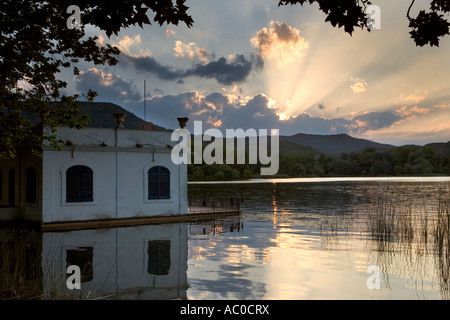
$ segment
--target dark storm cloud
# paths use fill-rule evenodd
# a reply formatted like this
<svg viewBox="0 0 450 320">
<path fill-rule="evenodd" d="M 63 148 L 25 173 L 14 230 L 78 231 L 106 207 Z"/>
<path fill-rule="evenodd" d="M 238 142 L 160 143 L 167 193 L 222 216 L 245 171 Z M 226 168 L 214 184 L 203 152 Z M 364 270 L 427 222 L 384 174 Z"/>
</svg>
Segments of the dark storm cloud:
<svg viewBox="0 0 450 320">
<path fill-rule="evenodd" d="M 248 60 L 244 55 L 238 54 L 234 55 L 233 59 L 229 60 L 223 57 L 205 64 L 198 63 L 188 70 L 175 69 L 169 66 L 163 65 L 157 62 L 155 58 L 148 56 L 136 57 L 121 53 L 119 57 L 120 63 L 125 66 L 131 66 L 139 71 L 143 71 L 151 73 L 155 75 L 160 79 L 165 80 L 177 80 L 178 83 L 184 78 L 194 76 L 209 79 L 214 79 L 218 82 L 225 85 L 230 85 L 246 81 L 252 70 L 260 71 L 264 65 L 262 59 L 253 55 Z"/>
<path fill-rule="evenodd" d="M 355 131 L 358 132 L 369 130 L 377 130 L 383 128 L 389 127 L 397 122 L 403 118 L 400 115 L 393 112 L 386 111 L 384 112 L 370 112 L 366 113 L 356 116 L 351 119 L 354 125 L 357 130 Z"/>
<path fill-rule="evenodd" d="M 180 70 L 175 70 L 168 66 L 163 65 L 156 61 L 153 57 L 147 56 L 143 56 L 135 57 L 122 52 L 119 56 L 119 63 L 124 66 L 129 66 L 133 67 L 137 70 L 142 72 L 143 71 L 155 74 L 159 79 L 166 80 L 177 80 L 183 76 L 184 71 Z"/>
<path fill-rule="evenodd" d="M 255 66 L 254 60 L 257 64 L 260 59 L 254 58 L 247 60 L 244 55 L 236 54 L 232 61 L 228 61 L 223 56 L 216 61 L 212 61 L 206 64 L 198 64 L 184 73 L 184 76 L 198 76 L 204 78 L 215 78 L 220 84 L 229 85 L 245 81 Z"/>
</svg>

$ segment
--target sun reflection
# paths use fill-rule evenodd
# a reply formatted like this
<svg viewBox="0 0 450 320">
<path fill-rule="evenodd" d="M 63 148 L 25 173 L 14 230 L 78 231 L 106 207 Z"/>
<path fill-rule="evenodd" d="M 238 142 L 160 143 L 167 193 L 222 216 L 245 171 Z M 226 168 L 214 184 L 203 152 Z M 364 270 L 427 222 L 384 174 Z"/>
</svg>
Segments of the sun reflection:
<svg viewBox="0 0 450 320">
<path fill-rule="evenodd" d="M 274 229 L 277 225 L 277 216 L 280 214 L 287 214 L 290 212 L 287 210 L 282 208 L 281 209 L 277 203 L 277 184 L 275 181 L 273 184 L 272 197 L 272 201 L 273 215 L 272 220 L 274 227 Z"/>
<path fill-rule="evenodd" d="M 277 222 L 277 215 L 278 211 L 276 199 L 275 195 L 273 195 L 272 203 L 273 207 L 273 219 L 272 219 L 274 226 L 274 228 Z"/>
</svg>

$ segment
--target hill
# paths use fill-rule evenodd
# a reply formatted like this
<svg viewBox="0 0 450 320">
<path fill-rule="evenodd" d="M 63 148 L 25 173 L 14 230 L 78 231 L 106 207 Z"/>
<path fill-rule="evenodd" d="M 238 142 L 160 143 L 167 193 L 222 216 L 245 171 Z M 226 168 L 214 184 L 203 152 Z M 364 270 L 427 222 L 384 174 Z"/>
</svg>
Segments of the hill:
<svg viewBox="0 0 450 320">
<path fill-rule="evenodd" d="M 280 137 L 279 144 L 279 153 L 282 154 L 305 154 L 311 152 L 316 151 L 314 148 L 310 147 L 302 146 L 296 143 L 291 141 L 285 140 Z"/>
<path fill-rule="evenodd" d="M 86 127 L 111 128 L 116 127 L 116 121 L 113 113 L 121 113 L 127 115 L 123 124 L 125 128 L 130 129 L 140 129 L 145 121 L 132 113 L 121 107 L 113 103 L 103 102 L 81 102 L 79 109 L 81 113 L 86 114 L 90 116 L 90 120 Z M 165 128 L 152 124 L 155 130 L 166 130 Z"/>
<path fill-rule="evenodd" d="M 298 133 L 300 134 L 289 136 L 280 136 L 280 141 L 286 141 L 294 143 L 302 147 L 307 147 L 315 149 L 317 151 L 327 154 L 332 154 L 336 155 L 344 153 L 357 152 L 361 152 L 366 148 L 373 148 L 378 151 L 386 151 L 395 147 L 392 145 L 379 143 L 364 139 L 355 138 L 346 134 L 326 135 L 319 135 Z"/>
<path fill-rule="evenodd" d="M 355 138 L 346 134 L 326 135 L 320 135 L 299 133 L 291 136 L 280 136 L 279 147 L 280 154 L 304 154 L 315 150 L 326 154 L 339 155 L 343 153 L 357 152 L 362 152 L 366 148 L 372 148 L 378 151 L 385 151 L 396 147 L 392 145 L 378 143 L 370 140 Z M 144 120 L 116 104 L 105 102 L 80 102 L 80 112 L 90 115 L 90 120 L 87 127 L 101 127 L 106 128 L 111 127 L 115 127 L 116 121 L 114 117 L 114 113 L 122 113 L 127 115 L 124 123 L 124 127 L 130 129 L 140 129 L 144 122 Z M 434 149 L 438 153 L 450 156 L 450 141 L 445 143 L 432 143 L 425 145 Z M 165 128 L 152 123 L 151 126 L 155 130 L 169 130 Z M 246 148 L 248 151 L 248 141 L 246 141 Z"/>
<path fill-rule="evenodd" d="M 445 143 L 431 143 L 424 146 L 429 147 L 430 147 L 434 149 L 437 153 L 439 153 L 443 154 L 447 156 L 450 156 L 450 141 L 449 141 Z"/>
</svg>

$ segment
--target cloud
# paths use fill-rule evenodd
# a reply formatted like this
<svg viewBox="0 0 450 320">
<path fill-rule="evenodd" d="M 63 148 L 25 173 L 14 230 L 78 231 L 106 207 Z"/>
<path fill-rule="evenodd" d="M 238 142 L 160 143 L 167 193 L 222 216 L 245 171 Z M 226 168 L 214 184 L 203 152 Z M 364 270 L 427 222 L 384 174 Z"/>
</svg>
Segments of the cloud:
<svg viewBox="0 0 450 320">
<path fill-rule="evenodd" d="M 214 58 L 214 54 L 208 54 L 206 50 L 202 48 L 200 48 L 193 42 L 186 44 L 179 40 L 178 39 L 175 43 L 174 49 L 175 53 L 174 55 L 178 57 L 189 57 L 190 60 L 192 60 L 200 62 L 204 64 L 208 62 L 209 60 Z"/>
<path fill-rule="evenodd" d="M 140 35 L 136 35 L 136 36 L 132 38 L 126 35 L 125 36 L 117 40 L 119 41 L 111 45 L 118 47 L 121 52 L 130 56 L 136 56 L 134 57 L 143 56 L 150 56 L 151 52 L 147 50 L 142 49 L 141 44 L 141 39 Z M 100 35 L 99 39 L 98 41 L 99 45 L 103 46 L 105 45 L 104 40 L 104 38 Z"/>
<path fill-rule="evenodd" d="M 268 28 L 265 27 L 255 33 L 256 34 L 250 41 L 253 46 L 257 48 L 261 57 L 273 62 L 280 67 L 296 60 L 304 55 L 304 51 L 308 48 L 308 43 L 304 38 L 300 36 L 300 31 L 297 29 L 290 26 L 283 22 L 271 21 Z"/>
<path fill-rule="evenodd" d="M 221 130 L 241 128 L 245 130 L 250 129 L 280 129 L 280 134 L 289 135 L 304 132 L 315 134 L 330 134 L 345 133 L 358 136 L 368 132 L 373 132 L 395 126 L 402 117 L 394 112 L 370 112 L 362 114 L 355 114 L 351 117 L 328 118 L 322 117 L 317 117 L 304 113 L 286 118 L 282 118 L 282 112 L 272 98 L 262 93 L 251 96 L 240 96 L 218 92 L 205 95 L 195 91 L 189 91 L 178 95 L 156 96 L 148 100 L 147 104 L 152 121 L 163 126 L 175 128 L 176 124 L 173 120 L 179 116 L 186 116 L 190 118 L 187 129 L 193 132 L 193 121 L 202 121 L 204 131 L 208 128 L 217 128 Z"/>
<path fill-rule="evenodd" d="M 169 128 L 177 128 L 176 118 L 185 116 L 191 119 L 188 125 L 188 130 L 193 130 L 192 124 L 196 120 L 202 121 L 204 130 L 211 128 L 219 128 L 220 130 L 241 128 L 245 130 L 250 129 L 280 129 L 280 134 L 287 135 L 303 132 L 314 134 L 329 134 L 344 133 L 359 136 L 369 133 L 373 135 L 386 129 L 392 129 L 403 120 L 408 120 L 413 116 L 420 114 L 426 114 L 428 109 L 417 107 L 403 107 L 395 111 L 356 113 L 349 117 L 328 118 L 313 116 L 307 113 L 302 113 L 296 116 L 283 117 L 283 112 L 275 100 L 263 93 L 247 96 L 239 95 L 236 89 L 234 93 L 214 92 L 207 95 L 195 90 L 173 95 L 163 95 L 162 90 L 154 89 L 155 95 L 147 98 L 147 119 L 158 125 Z M 108 101 L 116 103 L 140 114 L 142 109 L 142 99 L 141 95 L 133 83 L 122 80 L 119 76 L 94 68 L 82 72 L 75 78 L 76 88 L 81 92 L 87 92 L 88 88 L 99 92 L 98 101 Z M 318 104 L 319 108 L 325 108 L 324 104 Z"/>
<path fill-rule="evenodd" d="M 395 112 L 403 118 L 401 119 L 407 120 L 411 120 L 415 118 L 419 115 L 421 115 L 428 114 L 431 110 L 430 108 L 420 107 L 417 106 L 411 107 L 404 106 L 399 109 L 398 108 Z"/>
<path fill-rule="evenodd" d="M 425 100 L 426 96 L 428 95 L 428 91 L 427 90 L 421 95 L 416 95 L 410 94 L 406 96 L 407 95 L 402 94 L 400 95 L 400 99 L 406 102 L 412 102 L 416 104 L 424 100 Z"/>
<path fill-rule="evenodd" d="M 119 49 L 123 52 L 129 52 L 130 47 L 141 43 L 141 40 L 140 35 L 138 35 L 133 38 L 128 37 L 130 36 L 125 36 L 121 39 L 119 41 L 117 45 Z"/>
<path fill-rule="evenodd" d="M 390 127 L 402 119 L 401 116 L 394 112 L 386 111 L 381 112 L 369 112 L 354 116 L 350 118 L 351 122 L 349 129 L 351 133 L 360 134 L 366 131 L 371 130 L 378 130 L 384 128 Z"/>
<path fill-rule="evenodd" d="M 140 93 L 134 85 L 121 79 L 118 75 L 110 73 L 106 73 L 94 67 L 89 69 L 86 71 L 80 71 L 80 74 L 75 77 L 75 85 L 77 90 L 82 93 L 86 93 L 90 89 L 98 93 L 97 101 L 109 101 L 113 102 L 117 101 L 124 102 L 137 102 L 142 98 Z"/>
<path fill-rule="evenodd" d="M 237 83 L 244 82 L 250 74 L 252 70 L 257 69 L 261 66 L 261 62 L 257 57 L 253 56 L 248 60 L 243 54 L 237 54 L 230 60 L 225 59 L 227 58 L 222 57 L 215 61 L 212 61 L 206 64 L 196 64 L 193 68 L 186 70 L 183 75 L 184 77 L 191 76 L 196 76 L 204 78 L 214 78 L 220 83 L 226 85 L 231 85 Z"/>
<path fill-rule="evenodd" d="M 252 70 L 259 70 L 262 66 L 262 62 L 257 56 L 252 56 L 248 60 L 244 55 L 236 54 L 229 60 L 223 57 L 205 64 L 200 63 L 194 64 L 194 66 L 187 70 L 175 69 L 171 67 L 160 64 L 155 58 L 148 56 L 142 56 L 138 57 L 129 55 L 123 52 L 119 56 L 119 63 L 123 66 L 130 66 L 142 72 L 147 72 L 156 75 L 159 79 L 166 80 L 181 80 L 187 77 L 195 76 L 208 79 L 214 79 L 218 82 L 225 85 L 231 85 L 246 81 Z"/>
<path fill-rule="evenodd" d="M 435 108 L 444 110 L 446 109 L 450 109 L 450 101 L 443 101 L 438 104 L 434 105 Z"/>
<path fill-rule="evenodd" d="M 166 29 L 166 36 L 168 37 L 172 36 L 176 34 L 176 31 L 172 29 Z"/>
<path fill-rule="evenodd" d="M 153 90 L 153 93 L 156 95 L 164 95 L 164 91 L 162 89 L 156 88 Z"/>
<path fill-rule="evenodd" d="M 364 79 L 356 78 L 351 77 L 351 79 L 355 81 L 350 87 L 353 91 L 353 92 L 358 93 L 366 91 L 367 89 L 368 84 L 367 83 Z"/>
<path fill-rule="evenodd" d="M 147 72 L 151 73 L 155 75 L 160 79 L 165 80 L 176 80 L 182 77 L 183 71 L 181 70 L 175 70 L 168 66 L 163 65 L 156 61 L 155 57 L 145 56 L 138 56 L 140 57 L 131 56 L 125 53 L 120 53 L 118 59 L 121 66 L 128 67 L 133 67 L 137 70 L 141 72 Z"/>
</svg>

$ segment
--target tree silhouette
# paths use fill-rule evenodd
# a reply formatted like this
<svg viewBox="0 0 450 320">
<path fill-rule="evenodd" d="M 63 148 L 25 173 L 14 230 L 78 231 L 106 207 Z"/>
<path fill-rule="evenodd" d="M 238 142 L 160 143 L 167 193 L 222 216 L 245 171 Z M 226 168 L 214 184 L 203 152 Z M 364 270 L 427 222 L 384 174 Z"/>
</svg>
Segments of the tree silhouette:
<svg viewBox="0 0 450 320">
<path fill-rule="evenodd" d="M 75 1 L 69 0 L 49 0 L 43 1 L 21 0 L 3 0 L 0 10 L 0 158 L 14 158 L 20 148 L 32 149 L 38 155 L 44 138 L 54 146 L 60 148 L 62 143 L 55 133 L 57 127 L 62 125 L 79 128 L 86 124 L 87 117 L 78 113 L 77 106 L 78 96 L 66 96 L 61 94 L 67 83 L 57 79 L 57 74 L 64 68 L 72 68 L 75 75 L 79 73 L 76 63 L 82 60 L 99 65 L 113 65 L 117 63 L 115 56 L 119 53 L 119 49 L 110 45 L 98 46 L 97 37 L 87 37 L 85 33 L 85 25 L 92 25 L 104 30 L 108 36 L 118 33 L 121 29 L 136 25 L 151 24 L 146 12 L 153 12 L 155 22 L 162 24 L 177 24 L 183 21 L 189 28 L 194 21 L 187 13 L 188 7 L 184 6 L 184 0 L 122 0 L 118 2 L 103 0 L 80 0 L 76 2 L 81 11 L 79 28 L 69 28 L 67 9 Z M 96 93 L 89 91 L 86 100 L 92 100 Z"/>
<path fill-rule="evenodd" d="M 333 27 L 344 27 L 345 32 L 352 34 L 355 28 L 371 30 L 367 23 L 368 16 L 365 14 L 366 10 L 372 3 L 367 0 L 280 0 L 278 6 L 303 4 L 307 3 L 311 4 L 316 3 L 319 5 L 319 9 L 327 15 L 325 21 L 331 23 Z M 443 16 L 450 12 L 450 0 L 431 0 L 429 12 L 421 10 L 415 18 L 410 16 L 410 12 L 416 0 L 412 0 L 406 14 L 411 29 L 410 34 L 416 45 L 421 46 L 427 45 L 434 46 L 439 46 L 439 38 L 450 34 L 450 23 Z"/>
</svg>

